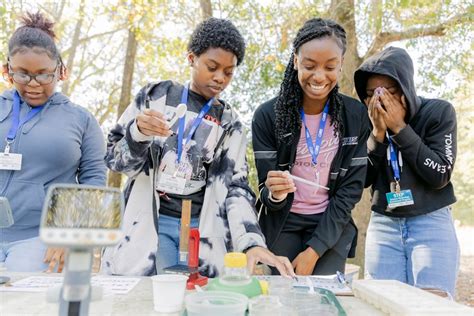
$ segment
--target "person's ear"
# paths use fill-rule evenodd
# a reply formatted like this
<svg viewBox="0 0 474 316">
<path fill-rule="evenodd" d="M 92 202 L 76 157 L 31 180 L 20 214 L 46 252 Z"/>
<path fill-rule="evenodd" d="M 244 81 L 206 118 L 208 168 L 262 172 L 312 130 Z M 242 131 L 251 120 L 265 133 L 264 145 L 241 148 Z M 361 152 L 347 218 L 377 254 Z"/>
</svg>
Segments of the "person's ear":
<svg viewBox="0 0 474 316">
<path fill-rule="evenodd" d="M 294 70 L 298 71 L 296 70 L 298 70 L 298 65 L 297 67 L 298 62 L 298 58 L 296 54 L 295 53 L 293 60 L 293 64 Z"/>
<path fill-rule="evenodd" d="M 402 94 L 401 99 L 402 107 L 406 110 L 407 110 L 407 106 L 406 99 L 404 95 L 405 94 Z"/>
<path fill-rule="evenodd" d="M 13 81 L 9 74 L 8 67 L 8 63 L 2 65 L 2 75 L 3 79 L 11 84 L 13 84 Z"/>
<path fill-rule="evenodd" d="M 67 80 L 69 75 L 68 70 L 66 67 L 67 66 L 61 65 L 59 69 L 59 80 L 63 81 Z"/>
<path fill-rule="evenodd" d="M 343 76 L 343 71 L 342 73 L 343 67 L 343 63 L 344 59 L 343 56 L 339 65 L 338 64 L 339 69 L 337 70 L 335 71 L 337 71 L 335 75 L 336 75 L 336 80 L 339 81 L 341 80 Z"/>
<path fill-rule="evenodd" d="M 187 58 L 189 66 L 192 66 L 190 67 L 194 66 L 194 62 L 196 57 L 194 53 L 193 52 L 189 52 L 187 56 Z"/>
</svg>

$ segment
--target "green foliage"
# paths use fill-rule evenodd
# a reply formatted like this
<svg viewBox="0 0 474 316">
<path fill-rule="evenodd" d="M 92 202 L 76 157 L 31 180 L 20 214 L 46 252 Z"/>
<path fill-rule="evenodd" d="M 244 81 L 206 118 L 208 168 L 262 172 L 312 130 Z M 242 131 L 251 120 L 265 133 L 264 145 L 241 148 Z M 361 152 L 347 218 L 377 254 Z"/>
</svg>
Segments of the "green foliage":
<svg viewBox="0 0 474 316">
<path fill-rule="evenodd" d="M 106 132 L 116 120 L 117 105 L 119 101 L 128 29 L 132 29 L 136 35 L 138 47 L 134 73 L 133 93 L 149 81 L 171 79 L 183 82 L 189 79 L 190 71 L 186 61 L 186 46 L 192 30 L 202 17 L 199 1 L 129 0 L 108 1 L 106 6 L 100 1 L 86 0 L 80 37 L 81 41 L 76 51 L 73 69 L 69 79 L 72 100 L 88 108 L 99 118 Z M 454 24 L 444 30 L 446 35 L 439 37 L 419 37 L 395 44 L 405 46 L 413 56 L 416 66 L 416 77 L 417 89 L 428 96 L 441 97 L 452 100 L 458 113 L 459 153 L 454 175 L 454 181 L 459 202 L 455 206 L 455 214 L 468 214 L 468 210 L 472 209 L 474 184 L 465 170 L 474 170 L 472 152 L 474 135 L 472 129 L 472 93 L 465 89 L 472 82 L 473 65 L 472 61 L 473 35 L 473 1 L 463 0 L 452 1 L 442 0 L 360 0 L 354 2 L 354 8 L 349 8 L 349 14 L 355 13 L 358 51 L 348 51 L 347 54 L 363 55 L 378 34 L 393 31 L 403 32 L 413 28 L 428 28 L 461 13 L 469 12 L 470 18 L 462 23 Z M 334 16 L 329 6 L 350 5 L 352 1 L 311 1 L 307 0 L 289 1 L 222 0 L 211 1 L 214 16 L 232 19 L 247 40 L 246 58 L 235 74 L 233 82 L 222 97 L 239 111 L 246 126 L 250 125 L 252 114 L 258 105 L 276 95 L 291 52 L 291 43 L 296 31 L 308 18 L 320 16 L 325 17 Z M 0 57 L 2 63 L 6 61 L 7 43 L 18 22 L 18 16 L 27 9 L 31 11 L 42 10 L 57 22 L 55 29 L 59 37 L 58 44 L 65 60 L 70 55 L 72 37 L 78 18 L 79 1 L 60 1 L 2 0 L 0 4 Z M 253 188 L 257 188 L 253 154 L 249 146 L 247 155 L 250 166 L 249 179 Z M 6 82 L 0 81 L 0 90 L 7 87 Z"/>
<path fill-rule="evenodd" d="M 0 2 L 0 28 L 3 32 L 0 32 L 0 47 L 3 49 L 0 49 L 0 58 L 1 64 L 5 63 L 7 59 L 7 53 L 8 41 L 11 35 L 16 27 L 16 20 L 20 7 L 20 3 L 13 0 L 9 1 L 4 1 Z"/>
<path fill-rule="evenodd" d="M 259 192 L 258 187 L 258 178 L 256 169 L 255 164 L 254 154 L 253 152 L 251 143 L 248 144 L 246 154 L 248 166 L 249 166 L 248 177 L 250 186 L 254 192 L 258 195 Z"/>
</svg>

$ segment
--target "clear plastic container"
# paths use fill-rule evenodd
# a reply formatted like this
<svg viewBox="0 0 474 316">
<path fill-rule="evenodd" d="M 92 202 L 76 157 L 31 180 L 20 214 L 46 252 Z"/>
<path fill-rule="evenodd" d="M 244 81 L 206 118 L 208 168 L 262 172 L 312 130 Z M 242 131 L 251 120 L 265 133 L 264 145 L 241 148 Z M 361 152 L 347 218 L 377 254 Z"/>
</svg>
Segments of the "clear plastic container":
<svg viewBox="0 0 474 316">
<path fill-rule="evenodd" d="M 285 296 L 280 296 L 281 303 L 286 307 L 291 308 L 291 315 L 304 316 L 310 315 L 327 316 L 338 316 L 338 309 L 333 305 L 328 303 L 324 296 L 317 293 L 309 293 L 306 291 L 302 291 L 294 289 Z"/>
<path fill-rule="evenodd" d="M 185 301 L 187 313 L 188 316 L 244 316 L 248 305 L 248 298 L 244 295 L 232 292 L 214 291 L 206 291 L 204 292 L 197 292 L 190 294 L 185 297 Z"/>
<path fill-rule="evenodd" d="M 293 289 L 293 280 L 289 278 L 275 276 L 269 279 L 269 281 L 268 294 L 271 295 L 280 297 L 284 297 L 288 295 Z"/>
<path fill-rule="evenodd" d="M 239 285 L 249 284 L 251 281 L 251 277 L 247 268 L 247 259 L 244 253 L 233 252 L 231 253 L 227 253 L 224 257 L 224 271 L 223 275 L 220 279 L 223 284 L 234 284 L 232 285 L 241 284 Z"/>
<path fill-rule="evenodd" d="M 265 295 L 260 295 L 249 300 L 249 316 L 269 316 L 267 315 L 276 316 L 294 316 L 295 314 L 290 307 L 282 305 L 279 298 L 277 296 Z"/>
<path fill-rule="evenodd" d="M 224 272 L 222 276 L 218 278 L 209 281 L 206 290 L 211 291 L 228 291 L 243 294 L 250 298 L 262 294 L 262 289 L 258 279 L 250 275 L 247 269 L 247 259 L 245 254 L 233 252 L 234 253 L 227 253 L 224 257 Z"/>
</svg>

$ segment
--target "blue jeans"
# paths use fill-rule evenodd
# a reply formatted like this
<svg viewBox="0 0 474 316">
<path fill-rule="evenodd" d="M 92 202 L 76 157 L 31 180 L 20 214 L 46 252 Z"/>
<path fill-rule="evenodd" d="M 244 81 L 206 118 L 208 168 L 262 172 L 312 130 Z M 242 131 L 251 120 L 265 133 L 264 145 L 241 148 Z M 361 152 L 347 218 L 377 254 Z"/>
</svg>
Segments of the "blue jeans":
<svg viewBox="0 0 474 316">
<path fill-rule="evenodd" d="M 365 255 L 365 270 L 366 278 L 398 280 L 421 288 L 436 288 L 447 292 L 454 298 L 456 280 L 459 267 L 460 250 L 454 226 L 450 207 L 445 207 L 427 214 L 405 218 L 398 218 L 386 216 L 373 212 L 370 221 L 367 232 Z"/>
<path fill-rule="evenodd" d="M 6 267 L 7 271 L 24 272 L 41 272 L 47 270 L 48 264 L 44 263 L 43 260 L 46 253 L 47 247 L 40 239 L 38 236 L 33 238 L 11 242 L 4 242 L 0 243 L 0 262 Z"/>
<path fill-rule="evenodd" d="M 158 221 L 158 251 L 156 257 L 156 262 L 157 274 L 162 274 L 164 268 L 170 267 L 179 263 L 179 239 L 181 220 L 178 218 L 160 214 Z M 191 218 L 190 228 L 198 228 L 199 224 L 199 218 Z"/>
</svg>

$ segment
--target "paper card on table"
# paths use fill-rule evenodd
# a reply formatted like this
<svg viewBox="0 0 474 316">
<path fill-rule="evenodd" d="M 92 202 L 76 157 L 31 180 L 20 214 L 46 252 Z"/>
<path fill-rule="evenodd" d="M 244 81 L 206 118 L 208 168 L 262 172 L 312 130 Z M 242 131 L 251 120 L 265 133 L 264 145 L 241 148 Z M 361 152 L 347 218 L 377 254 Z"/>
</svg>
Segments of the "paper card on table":
<svg viewBox="0 0 474 316">
<path fill-rule="evenodd" d="M 352 295 L 352 289 L 345 284 L 343 284 L 338 280 L 337 275 L 317 276 L 297 276 L 296 277 L 293 283 L 293 287 L 298 288 L 305 287 L 303 288 L 308 288 L 307 278 L 309 278 L 313 284 L 313 287 L 326 289 L 332 292 L 336 295 Z M 281 276 L 255 276 L 259 279 L 268 281 L 272 278 L 281 278 Z"/>
<path fill-rule="evenodd" d="M 61 285 L 64 277 L 48 276 L 31 276 L 17 281 L 16 281 L 6 286 L 1 286 L 0 291 L 9 292 L 42 292 L 52 287 Z M 91 286 L 101 286 L 105 292 L 108 292 L 119 295 L 128 293 L 137 285 L 141 278 L 121 277 L 95 276 L 91 278 Z"/>
</svg>

